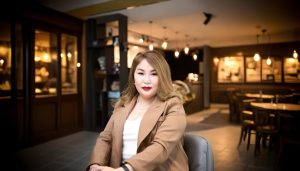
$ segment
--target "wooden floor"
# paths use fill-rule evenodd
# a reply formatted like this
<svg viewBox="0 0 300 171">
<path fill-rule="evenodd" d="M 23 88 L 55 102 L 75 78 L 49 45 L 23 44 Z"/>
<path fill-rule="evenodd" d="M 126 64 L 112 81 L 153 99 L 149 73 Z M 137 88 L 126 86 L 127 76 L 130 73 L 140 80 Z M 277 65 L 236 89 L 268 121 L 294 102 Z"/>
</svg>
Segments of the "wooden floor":
<svg viewBox="0 0 300 171">
<path fill-rule="evenodd" d="M 214 159 L 215 171 L 273 171 L 286 170 L 291 166 L 296 167 L 298 171 L 300 167 L 295 158 L 287 156 L 286 164 L 278 161 L 277 159 L 276 150 L 262 149 L 260 156 L 254 157 L 253 151 L 255 139 L 253 135 L 249 151 L 246 150 L 245 142 L 238 149 L 237 147 L 240 131 L 240 125 L 231 123 L 228 120 L 228 106 L 223 104 L 212 104 L 210 109 L 188 115 L 187 119 L 188 121 L 186 132 L 205 137 L 212 146 L 214 154 Z M 16 165 L 12 166 L 17 170 L 27 171 L 83 171 L 89 159 L 90 153 L 95 142 L 96 137 L 99 136 L 97 132 L 82 131 L 65 137 L 32 147 L 18 152 Z"/>
</svg>

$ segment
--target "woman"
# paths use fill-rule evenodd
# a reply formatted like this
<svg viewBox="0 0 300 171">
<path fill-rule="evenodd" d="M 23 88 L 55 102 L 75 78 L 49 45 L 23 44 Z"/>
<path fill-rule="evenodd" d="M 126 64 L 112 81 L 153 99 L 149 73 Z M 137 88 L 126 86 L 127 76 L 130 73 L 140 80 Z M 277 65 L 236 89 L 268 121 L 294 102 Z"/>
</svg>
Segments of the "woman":
<svg viewBox="0 0 300 171">
<path fill-rule="evenodd" d="M 113 113 L 103 132 L 100 133 L 93 150 L 89 166 L 88 165 L 87 170 L 94 171 L 165 171 L 188 171 L 188 166 L 187 157 L 183 148 L 183 135 L 186 125 L 186 115 L 179 95 L 173 89 L 170 71 L 168 64 L 162 55 L 156 51 L 147 51 L 137 54 L 133 61 L 128 80 L 128 86 L 115 106 Z"/>
</svg>

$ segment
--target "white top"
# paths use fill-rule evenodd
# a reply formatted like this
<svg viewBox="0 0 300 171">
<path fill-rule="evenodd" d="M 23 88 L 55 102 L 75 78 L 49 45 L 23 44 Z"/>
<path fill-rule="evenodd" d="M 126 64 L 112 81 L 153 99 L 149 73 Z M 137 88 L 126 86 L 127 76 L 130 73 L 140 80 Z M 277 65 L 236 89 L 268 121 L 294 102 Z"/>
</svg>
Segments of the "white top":
<svg viewBox="0 0 300 171">
<path fill-rule="evenodd" d="M 124 127 L 123 134 L 123 150 L 122 157 L 123 161 L 127 159 L 136 154 L 137 150 L 137 143 L 139 128 L 142 119 L 142 115 L 133 120 L 126 120 Z"/>
</svg>

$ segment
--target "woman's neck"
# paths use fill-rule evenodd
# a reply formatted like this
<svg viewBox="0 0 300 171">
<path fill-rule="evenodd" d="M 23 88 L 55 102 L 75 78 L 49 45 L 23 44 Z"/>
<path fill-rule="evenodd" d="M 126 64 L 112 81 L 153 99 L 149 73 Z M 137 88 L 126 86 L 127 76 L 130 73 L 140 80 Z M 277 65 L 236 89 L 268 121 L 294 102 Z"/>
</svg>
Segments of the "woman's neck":
<svg viewBox="0 0 300 171">
<path fill-rule="evenodd" d="M 138 104 L 141 105 L 142 105 L 148 106 L 154 101 L 155 97 L 154 95 L 152 98 L 146 98 L 148 99 L 143 98 L 140 96 L 138 96 L 137 101 Z"/>
</svg>

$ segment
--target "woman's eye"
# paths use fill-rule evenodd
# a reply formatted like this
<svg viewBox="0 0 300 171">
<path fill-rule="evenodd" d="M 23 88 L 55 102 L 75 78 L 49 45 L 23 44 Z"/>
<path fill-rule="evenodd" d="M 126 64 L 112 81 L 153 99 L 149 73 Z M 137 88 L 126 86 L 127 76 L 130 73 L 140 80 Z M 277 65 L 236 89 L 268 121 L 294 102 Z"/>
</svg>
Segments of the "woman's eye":
<svg viewBox="0 0 300 171">
<path fill-rule="evenodd" d="M 158 73 L 153 73 L 150 75 L 152 75 L 156 76 L 157 74 Z"/>
<path fill-rule="evenodd" d="M 143 75 L 145 73 L 139 72 L 138 71 L 138 75 Z"/>
</svg>

